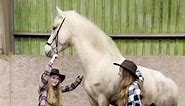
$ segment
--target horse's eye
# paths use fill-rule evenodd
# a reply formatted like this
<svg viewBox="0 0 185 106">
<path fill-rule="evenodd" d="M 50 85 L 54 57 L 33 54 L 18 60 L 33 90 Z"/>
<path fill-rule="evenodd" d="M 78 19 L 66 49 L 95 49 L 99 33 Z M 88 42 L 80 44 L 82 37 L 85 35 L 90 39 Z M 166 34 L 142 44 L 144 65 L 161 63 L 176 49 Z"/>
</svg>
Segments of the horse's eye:
<svg viewBox="0 0 185 106">
<path fill-rule="evenodd" d="M 58 27 L 54 27 L 52 29 L 54 30 Z"/>
</svg>

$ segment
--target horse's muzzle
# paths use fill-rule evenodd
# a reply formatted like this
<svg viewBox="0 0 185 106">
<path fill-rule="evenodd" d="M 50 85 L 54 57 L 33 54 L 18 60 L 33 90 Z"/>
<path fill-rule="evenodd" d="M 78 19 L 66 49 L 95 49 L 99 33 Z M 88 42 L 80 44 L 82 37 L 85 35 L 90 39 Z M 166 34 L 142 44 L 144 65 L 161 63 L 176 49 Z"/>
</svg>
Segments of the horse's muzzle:
<svg viewBox="0 0 185 106">
<path fill-rule="evenodd" d="M 52 58 L 52 53 L 53 55 L 52 51 L 48 51 L 50 52 L 45 52 L 45 55 L 48 57 Z"/>
</svg>

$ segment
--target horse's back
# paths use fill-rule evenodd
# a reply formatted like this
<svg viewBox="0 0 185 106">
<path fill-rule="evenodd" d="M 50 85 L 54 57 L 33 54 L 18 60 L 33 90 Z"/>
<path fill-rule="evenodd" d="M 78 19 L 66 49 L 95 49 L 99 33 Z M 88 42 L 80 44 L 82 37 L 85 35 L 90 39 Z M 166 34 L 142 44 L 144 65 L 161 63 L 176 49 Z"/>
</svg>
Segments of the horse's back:
<svg viewBox="0 0 185 106">
<path fill-rule="evenodd" d="M 158 106 L 177 106 L 178 96 L 178 88 L 174 81 L 172 79 L 168 78 L 160 72 L 155 70 L 150 69 L 145 67 L 139 66 L 139 70 L 140 70 L 144 77 L 144 87 L 149 96 L 149 100 L 147 101 L 153 102 Z M 153 97 L 150 97 L 151 96 Z"/>
</svg>

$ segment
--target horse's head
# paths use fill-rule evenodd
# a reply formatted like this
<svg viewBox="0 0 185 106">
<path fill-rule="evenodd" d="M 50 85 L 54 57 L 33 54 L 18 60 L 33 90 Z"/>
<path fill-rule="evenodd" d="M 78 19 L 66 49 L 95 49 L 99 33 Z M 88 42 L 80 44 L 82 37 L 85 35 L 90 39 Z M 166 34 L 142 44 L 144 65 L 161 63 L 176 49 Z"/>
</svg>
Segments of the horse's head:
<svg viewBox="0 0 185 106">
<path fill-rule="evenodd" d="M 53 24 L 53 28 L 50 36 L 45 46 L 45 52 L 46 56 L 51 57 L 54 55 L 52 54 L 59 54 L 57 53 L 63 50 L 67 47 L 69 46 L 71 34 L 70 29 L 66 26 L 68 26 L 68 20 L 66 18 L 66 12 L 65 12 L 61 10 L 57 7 L 57 16 L 56 16 Z"/>
</svg>

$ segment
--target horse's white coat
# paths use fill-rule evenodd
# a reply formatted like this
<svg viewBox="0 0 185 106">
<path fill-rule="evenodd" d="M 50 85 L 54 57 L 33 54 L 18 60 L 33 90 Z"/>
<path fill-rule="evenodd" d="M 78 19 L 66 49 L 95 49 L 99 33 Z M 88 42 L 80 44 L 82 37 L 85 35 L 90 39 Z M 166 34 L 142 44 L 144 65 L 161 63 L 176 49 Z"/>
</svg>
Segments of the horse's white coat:
<svg viewBox="0 0 185 106">
<path fill-rule="evenodd" d="M 89 97 L 89 100 L 92 106 L 107 106 L 112 99 L 118 87 L 119 83 L 119 78 L 118 73 L 119 67 L 113 65 L 113 62 L 121 63 L 125 59 L 120 52 L 111 38 L 109 37 L 95 25 L 84 17 L 80 15 L 74 11 L 62 11 L 57 7 L 58 14 L 54 22 L 54 26 L 58 27 L 65 17 L 65 21 L 59 33 L 58 46 L 59 51 L 63 50 L 69 45 L 73 45 L 80 59 L 85 72 L 85 79 L 84 83 L 85 89 Z M 138 66 L 139 70 L 141 70 L 145 80 L 144 83 L 144 87 L 147 91 L 146 104 L 154 103 L 158 106 L 177 106 L 177 87 L 173 80 L 167 78 L 162 74 L 160 72 L 149 69 L 144 67 Z M 56 34 L 57 29 L 52 31 L 50 38 L 49 37 L 48 42 L 52 42 L 52 41 Z M 46 45 L 45 48 L 46 55 L 49 51 L 53 53 L 50 46 Z M 54 45 L 56 44 L 52 44 L 52 49 Z"/>
</svg>

